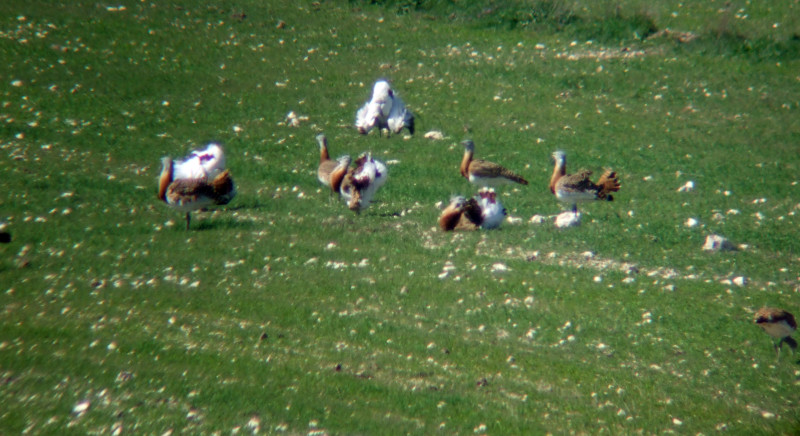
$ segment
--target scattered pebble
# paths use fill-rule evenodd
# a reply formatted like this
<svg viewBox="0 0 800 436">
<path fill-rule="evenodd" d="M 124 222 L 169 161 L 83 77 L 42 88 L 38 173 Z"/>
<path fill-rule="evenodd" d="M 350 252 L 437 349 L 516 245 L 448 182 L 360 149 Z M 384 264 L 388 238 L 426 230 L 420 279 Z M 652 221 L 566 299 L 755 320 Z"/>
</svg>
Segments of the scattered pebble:
<svg viewBox="0 0 800 436">
<path fill-rule="evenodd" d="M 705 251 L 732 251 L 737 249 L 724 237 L 716 234 L 708 235 L 702 248 Z"/>
<path fill-rule="evenodd" d="M 558 215 L 555 220 L 555 226 L 559 228 L 572 227 L 580 225 L 581 218 L 581 214 L 579 212 L 575 212 L 567 211 L 569 212 L 564 212 Z"/>
<path fill-rule="evenodd" d="M 687 181 L 686 183 L 677 189 L 677 192 L 690 192 L 694 190 L 695 185 L 693 181 Z"/>
<path fill-rule="evenodd" d="M 440 131 L 430 131 L 426 133 L 425 132 L 424 137 L 425 139 L 436 140 L 443 140 L 444 138 L 444 134 Z"/>
<path fill-rule="evenodd" d="M 522 222 L 522 218 L 518 217 L 510 216 L 510 215 L 506 217 L 506 221 L 511 225 L 514 225 L 519 224 Z"/>
<path fill-rule="evenodd" d="M 491 270 L 494 274 L 495 273 L 505 272 L 509 270 L 508 266 L 502 263 L 496 263 L 492 265 Z"/>
<path fill-rule="evenodd" d="M 532 224 L 541 224 L 547 221 L 547 218 L 541 215 L 537 214 L 535 214 L 529 219 L 529 223 Z"/>
<path fill-rule="evenodd" d="M 88 409 L 90 406 L 90 401 L 88 400 L 82 400 L 77 403 L 72 409 L 72 413 L 78 416 L 82 416 Z"/>
</svg>

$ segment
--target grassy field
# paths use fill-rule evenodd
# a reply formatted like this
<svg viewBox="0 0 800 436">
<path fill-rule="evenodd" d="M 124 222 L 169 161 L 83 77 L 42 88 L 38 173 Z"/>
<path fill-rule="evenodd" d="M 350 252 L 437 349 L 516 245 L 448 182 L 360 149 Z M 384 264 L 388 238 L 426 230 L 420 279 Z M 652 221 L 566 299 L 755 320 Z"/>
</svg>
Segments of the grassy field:
<svg viewBox="0 0 800 436">
<path fill-rule="evenodd" d="M 800 430 L 800 366 L 786 346 L 777 362 L 770 338 L 752 323 L 753 311 L 766 304 L 800 314 L 800 8 L 795 2 L 514 1 L 465 6 L 446 1 L 118 2 L 7 0 L 0 3 L 0 220 L 14 240 L 0 246 L 0 434 L 44 434 L 569 434 L 797 434 Z M 193 214 L 192 229 L 185 232 L 182 215 L 155 198 L 161 156 L 180 157 L 212 140 L 223 142 L 239 194 L 228 206 Z M 502 188 L 500 198 L 514 220 L 493 231 L 445 234 L 437 229 L 438 202 L 477 192 L 457 171 L 466 137 L 475 140 L 477 156 L 502 163 L 529 179 L 531 185 Z M 389 179 L 371 208 L 356 216 L 318 184 L 316 134 L 326 133 L 333 156 L 369 151 L 389 165 Z M 551 218 L 565 208 L 549 193 L 550 153 L 565 150 L 569 169 L 614 167 L 623 185 L 614 202 L 583 205 L 583 224 L 569 230 L 528 222 L 536 214 Z M 359 136 L 353 127 L 355 113 L 380 77 L 387 77 L 417 117 L 418 133 L 412 137 Z M 710 253 L 700 248 L 709 234 L 722 234 L 740 249 Z M 431 129 L 443 132 L 445 140 L 424 139 Z M 298 128 L 286 122 L 290 111 L 300 116 Z M 695 190 L 677 192 L 690 180 Z"/>
</svg>

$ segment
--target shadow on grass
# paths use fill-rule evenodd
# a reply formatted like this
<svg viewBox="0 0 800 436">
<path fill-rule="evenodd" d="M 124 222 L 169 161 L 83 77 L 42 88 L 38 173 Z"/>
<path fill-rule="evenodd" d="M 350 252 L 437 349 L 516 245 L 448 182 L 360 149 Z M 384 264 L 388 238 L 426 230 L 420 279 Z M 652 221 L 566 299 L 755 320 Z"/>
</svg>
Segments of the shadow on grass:
<svg viewBox="0 0 800 436">
<path fill-rule="evenodd" d="M 224 217 L 220 218 L 195 219 L 193 216 L 192 223 L 190 226 L 189 231 L 202 231 L 222 229 L 229 229 L 231 230 L 236 229 L 240 230 L 249 229 L 254 229 L 257 223 L 250 221 L 242 221 Z M 182 228 L 179 230 L 186 230 Z"/>
<path fill-rule="evenodd" d="M 238 204 L 234 206 L 230 207 L 226 207 L 223 209 L 218 209 L 216 210 L 227 211 L 251 210 L 260 210 L 266 208 L 266 203 L 255 202 L 255 203 Z M 204 211 L 208 211 L 210 209 L 201 209 Z"/>
</svg>

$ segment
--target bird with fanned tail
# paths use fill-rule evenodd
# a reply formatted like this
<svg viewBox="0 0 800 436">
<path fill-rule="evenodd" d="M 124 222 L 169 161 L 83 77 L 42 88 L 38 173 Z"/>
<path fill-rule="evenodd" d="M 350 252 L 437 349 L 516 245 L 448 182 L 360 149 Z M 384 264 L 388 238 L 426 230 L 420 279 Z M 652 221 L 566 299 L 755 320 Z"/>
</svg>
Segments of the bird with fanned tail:
<svg viewBox="0 0 800 436">
<path fill-rule="evenodd" d="M 412 136 L 415 130 L 414 116 L 407 108 L 402 100 L 392 89 L 387 80 L 381 79 L 374 84 L 371 98 L 357 112 L 355 125 L 360 134 L 366 134 L 377 126 L 379 133 L 384 129 L 388 130 L 388 135 L 400 133 L 405 127 Z"/>
<path fill-rule="evenodd" d="M 225 170 L 225 158 L 223 149 L 218 143 L 212 143 L 205 150 L 192 151 L 184 160 L 174 160 L 169 157 L 162 158 L 162 169 L 159 180 L 158 198 L 173 208 L 186 213 L 186 229 L 189 229 L 192 211 L 213 205 L 224 205 L 230 202 L 236 194 L 236 189 L 229 170 Z"/>
<path fill-rule="evenodd" d="M 558 200 L 571 205 L 573 213 L 577 213 L 577 202 L 603 200 L 612 202 L 614 198 L 611 193 L 619 191 L 620 185 L 616 172 L 607 169 L 594 184 L 590 179 L 592 171 L 582 170 L 573 174 L 566 174 L 566 154 L 562 151 L 556 151 L 551 155 L 555 163 L 549 187 Z"/>
<path fill-rule="evenodd" d="M 473 141 L 469 139 L 461 142 L 465 149 L 460 168 L 461 175 L 477 186 L 488 187 L 496 187 L 504 184 L 513 183 L 518 183 L 524 185 L 528 184 L 527 180 L 502 166 L 493 162 L 480 159 L 474 159 L 474 151 L 475 145 Z"/>
<path fill-rule="evenodd" d="M 375 194 L 380 187 L 384 185 L 388 177 L 388 171 L 385 164 L 373 158 L 370 152 L 361 154 L 355 161 L 354 167 L 348 170 L 342 182 L 339 190 L 341 195 L 347 203 L 349 209 L 358 212 L 365 209 L 370 205 Z"/>
<path fill-rule="evenodd" d="M 489 229 L 498 228 L 506 216 L 506 210 L 497 200 L 495 190 L 488 188 L 482 188 L 474 198 L 466 199 L 461 196 L 452 197 L 449 205 L 442 212 L 437 223 L 443 231 Z"/>
</svg>

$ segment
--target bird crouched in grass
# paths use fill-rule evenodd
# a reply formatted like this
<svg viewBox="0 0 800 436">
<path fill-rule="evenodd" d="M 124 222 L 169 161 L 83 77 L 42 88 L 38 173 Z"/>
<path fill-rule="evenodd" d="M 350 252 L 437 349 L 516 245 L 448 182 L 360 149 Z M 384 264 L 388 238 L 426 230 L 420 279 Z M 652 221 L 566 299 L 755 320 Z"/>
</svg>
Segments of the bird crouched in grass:
<svg viewBox="0 0 800 436">
<path fill-rule="evenodd" d="M 567 174 L 565 152 L 557 151 L 552 154 L 555 164 L 549 187 L 552 193 L 561 201 L 572 205 L 572 212 L 577 214 L 577 202 L 600 200 L 613 201 L 611 193 L 619 191 L 620 185 L 616 173 L 607 169 L 595 184 L 588 178 L 593 172 L 586 170 L 573 174 Z"/>
<path fill-rule="evenodd" d="M 790 336 L 797 328 L 797 324 L 793 315 L 787 311 L 780 309 L 767 307 L 763 307 L 756 312 L 754 322 L 772 337 L 780 340 L 773 346 L 779 359 L 781 346 L 785 342 L 793 351 L 797 349 L 798 345 L 796 341 Z"/>
<path fill-rule="evenodd" d="M 224 168 L 224 155 L 221 148 L 218 144 L 213 144 L 213 150 L 210 145 L 206 150 L 212 150 L 213 153 L 193 152 L 185 160 L 175 161 L 169 157 L 162 158 L 162 169 L 159 181 L 158 198 L 171 207 L 186 213 L 186 229 L 189 229 L 191 212 L 212 205 L 224 205 L 230 202 L 236 194 L 236 188 L 229 171 Z"/>
<path fill-rule="evenodd" d="M 354 167 L 348 170 L 341 184 L 340 193 L 347 203 L 349 209 L 358 212 L 367 208 L 370 204 L 376 192 L 386 181 L 388 177 L 388 171 L 385 165 L 381 162 L 372 158 L 371 153 L 363 153 L 354 163 Z"/>
<path fill-rule="evenodd" d="M 330 159 L 327 146 L 327 138 L 323 133 L 316 136 L 320 149 L 320 161 L 317 172 L 318 180 L 323 184 L 330 187 L 332 193 L 338 193 L 342 182 L 349 167 L 351 160 L 349 155 L 342 156 L 336 160 Z"/>
<path fill-rule="evenodd" d="M 465 148 L 465 150 L 460 167 L 460 171 L 461 175 L 477 186 L 488 187 L 495 187 L 503 184 L 512 183 L 518 183 L 526 186 L 529 182 L 522 177 L 495 163 L 479 159 L 473 159 L 475 143 L 471 140 L 466 140 L 461 143 Z"/>
<path fill-rule="evenodd" d="M 388 82 L 382 79 L 374 83 L 372 95 L 369 101 L 357 111 L 355 125 L 360 134 L 366 134 L 376 126 L 381 133 L 384 128 L 388 130 L 390 135 L 400 133 L 403 128 L 407 128 L 413 136 L 415 129 L 414 115 L 406 107 L 401 98 L 395 94 Z"/>
<path fill-rule="evenodd" d="M 477 230 L 478 228 L 491 229 L 499 227 L 506 215 L 505 208 L 497 201 L 495 191 L 491 189 L 484 188 L 480 190 L 477 196 L 468 200 L 460 196 L 452 197 L 450 203 L 443 211 L 439 219 L 439 225 L 441 229 L 445 231 L 460 230 Z"/>
</svg>

